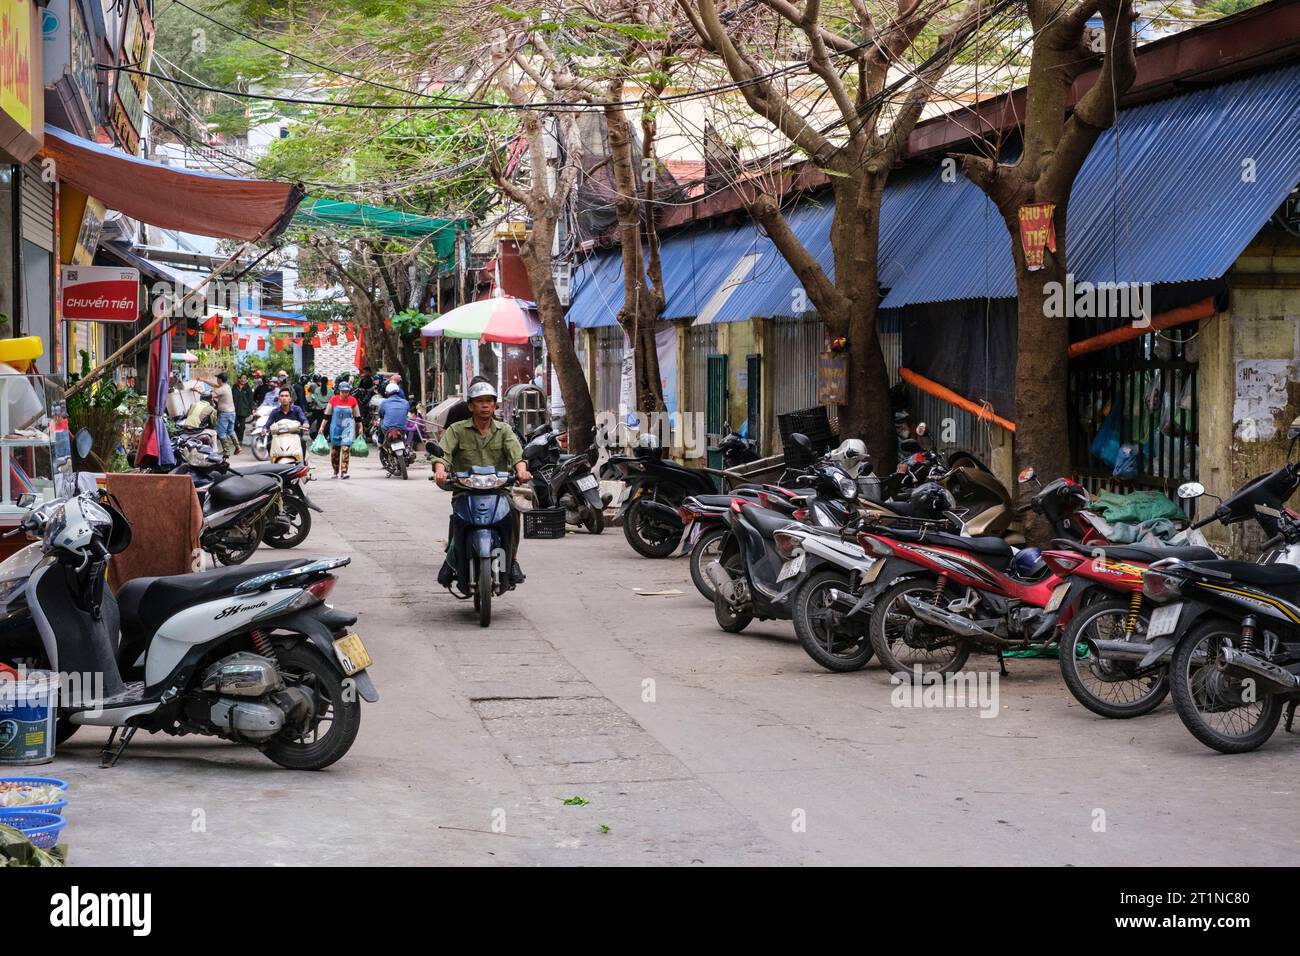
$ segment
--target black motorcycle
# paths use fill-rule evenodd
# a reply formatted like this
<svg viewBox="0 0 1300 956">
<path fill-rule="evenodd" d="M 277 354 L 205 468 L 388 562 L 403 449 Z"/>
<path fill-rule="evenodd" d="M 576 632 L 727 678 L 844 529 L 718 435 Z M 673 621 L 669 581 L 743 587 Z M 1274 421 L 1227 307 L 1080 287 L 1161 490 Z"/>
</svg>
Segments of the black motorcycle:
<svg viewBox="0 0 1300 956">
<path fill-rule="evenodd" d="M 1152 645 L 1141 666 L 1156 662 L 1172 644 L 1174 650 L 1169 662 L 1169 681 L 1177 712 L 1188 730 L 1205 745 L 1224 753 L 1241 753 L 1256 749 L 1272 736 L 1286 706 L 1289 731 L 1300 696 L 1300 517 L 1281 506 L 1300 486 L 1300 464 L 1288 464 L 1245 485 L 1216 508 L 1214 517 L 1228 524 L 1254 517 L 1275 535 L 1265 543 L 1265 555 L 1259 563 L 1225 560 L 1189 561 L 1172 558 L 1154 563 L 1143 576 L 1143 595 L 1161 606 L 1152 612 L 1147 633 Z M 1292 448 L 1300 434 L 1300 420 L 1291 426 Z"/>
<path fill-rule="evenodd" d="M 524 458 L 533 477 L 532 488 L 539 508 L 564 507 L 567 524 L 583 526 L 591 535 L 603 532 L 605 500 L 599 494 L 599 482 L 590 465 L 596 451 L 594 446 L 583 454 L 564 453 L 559 444 L 560 433 L 551 427 L 543 425 L 532 431 L 524 448 Z"/>
<path fill-rule="evenodd" d="M 309 478 L 309 467 L 305 462 L 259 463 L 234 468 L 221 456 L 204 454 L 199 448 L 178 447 L 183 461 L 171 470 L 175 474 L 185 474 L 192 477 L 202 502 L 213 485 L 235 478 L 261 479 L 267 477 L 274 478 L 279 484 L 280 495 L 275 510 L 267 515 L 260 540 L 273 548 L 284 549 L 296 547 L 307 538 L 311 529 L 311 511 L 323 512 L 306 494 L 302 483 Z M 252 494 L 253 486 L 244 486 L 246 491 Z M 230 500 L 230 494 L 222 494 L 222 500 Z"/>
</svg>

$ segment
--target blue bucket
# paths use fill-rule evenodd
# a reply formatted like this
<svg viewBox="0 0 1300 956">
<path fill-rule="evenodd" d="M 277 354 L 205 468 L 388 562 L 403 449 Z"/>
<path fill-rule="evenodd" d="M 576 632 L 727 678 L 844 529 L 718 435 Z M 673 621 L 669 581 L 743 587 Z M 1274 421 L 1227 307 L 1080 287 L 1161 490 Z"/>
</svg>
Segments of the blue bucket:
<svg viewBox="0 0 1300 956">
<path fill-rule="evenodd" d="M 0 778 L 0 790 L 3 790 L 6 784 L 15 784 L 20 786 L 39 787 L 53 787 L 66 792 L 68 788 L 67 782 L 57 778 L 38 777 L 6 776 Z M 56 802 L 47 804 L 24 804 L 3 808 L 7 810 L 17 812 L 42 812 L 60 814 L 69 803 L 65 798 Z"/>
<path fill-rule="evenodd" d="M 67 824 L 67 820 L 59 815 L 50 813 L 3 810 L 0 814 L 0 825 L 6 825 L 18 830 L 40 849 L 50 849 L 58 843 L 60 834 Z"/>
<path fill-rule="evenodd" d="M 48 763 L 54 760 L 56 712 L 59 685 L 55 674 L 49 671 L 27 671 L 22 680 L 0 679 L 0 765 L 35 765 Z"/>
</svg>

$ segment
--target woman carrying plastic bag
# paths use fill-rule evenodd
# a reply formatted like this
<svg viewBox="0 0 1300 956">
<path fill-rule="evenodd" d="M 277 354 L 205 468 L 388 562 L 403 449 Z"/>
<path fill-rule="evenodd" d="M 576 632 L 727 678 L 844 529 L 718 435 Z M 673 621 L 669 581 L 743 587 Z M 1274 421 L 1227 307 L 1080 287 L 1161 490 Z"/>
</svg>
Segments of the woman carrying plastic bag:
<svg viewBox="0 0 1300 956">
<path fill-rule="evenodd" d="M 328 407 L 331 454 L 331 463 L 333 470 L 332 478 L 348 479 L 348 468 L 352 444 L 356 438 L 356 422 L 359 416 L 359 405 L 351 394 L 351 383 L 342 381 L 338 388 L 338 392 L 330 399 Z"/>
</svg>

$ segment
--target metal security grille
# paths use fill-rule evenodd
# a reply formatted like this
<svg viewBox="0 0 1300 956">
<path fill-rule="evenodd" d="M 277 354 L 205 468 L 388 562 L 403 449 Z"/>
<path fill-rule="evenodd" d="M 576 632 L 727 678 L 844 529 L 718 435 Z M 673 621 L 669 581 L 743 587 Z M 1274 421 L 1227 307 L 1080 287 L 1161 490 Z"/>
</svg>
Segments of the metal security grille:
<svg viewBox="0 0 1300 956">
<path fill-rule="evenodd" d="M 925 422 L 929 435 L 943 451 L 968 450 L 986 464 L 990 463 L 992 451 L 992 429 L 998 427 L 988 422 L 981 421 L 975 416 L 942 400 L 909 386 L 908 391 L 908 408 L 913 426 Z"/>
<path fill-rule="evenodd" d="M 52 183 L 44 181 L 41 165 L 34 163 L 29 163 L 23 167 L 21 190 L 22 220 L 23 239 L 48 252 L 54 252 L 54 188 Z"/>
<path fill-rule="evenodd" d="M 1181 483 L 1199 478 L 1199 418 L 1198 369 L 1193 342 L 1196 329 L 1185 326 L 1146 335 L 1114 347 L 1075 359 L 1070 365 L 1069 381 L 1071 464 L 1089 490 L 1131 490 L 1135 486 L 1169 491 Z M 1138 472 L 1133 479 L 1114 478 L 1115 452 L 1120 445 L 1133 445 L 1139 452 Z"/>
<path fill-rule="evenodd" d="M 597 387 L 595 396 L 597 411 L 611 411 L 617 413 L 620 405 L 623 354 L 624 348 L 624 333 L 620 327 L 601 328 L 597 333 Z"/>
<path fill-rule="evenodd" d="M 689 400 L 689 406 L 681 411 L 685 413 L 696 414 L 704 412 L 707 406 L 707 360 L 709 355 L 717 351 L 718 329 L 716 325 L 690 327 L 688 333 L 688 352 L 686 358 L 687 393 Z"/>
<path fill-rule="evenodd" d="M 772 414 L 777 415 L 790 411 L 812 407 L 817 404 L 817 380 L 818 358 L 824 347 L 824 323 L 819 319 L 776 318 L 772 320 L 772 338 L 773 353 L 771 358 Z"/>
</svg>

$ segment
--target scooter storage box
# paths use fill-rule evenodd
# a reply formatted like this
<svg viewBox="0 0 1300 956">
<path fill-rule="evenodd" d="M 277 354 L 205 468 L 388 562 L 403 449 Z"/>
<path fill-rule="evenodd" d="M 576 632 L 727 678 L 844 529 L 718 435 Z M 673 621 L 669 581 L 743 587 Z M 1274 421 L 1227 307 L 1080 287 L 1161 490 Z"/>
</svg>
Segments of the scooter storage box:
<svg viewBox="0 0 1300 956">
<path fill-rule="evenodd" d="M 549 508 L 541 509 L 535 508 L 522 514 L 524 538 L 562 538 L 565 534 L 565 508 Z"/>
</svg>

